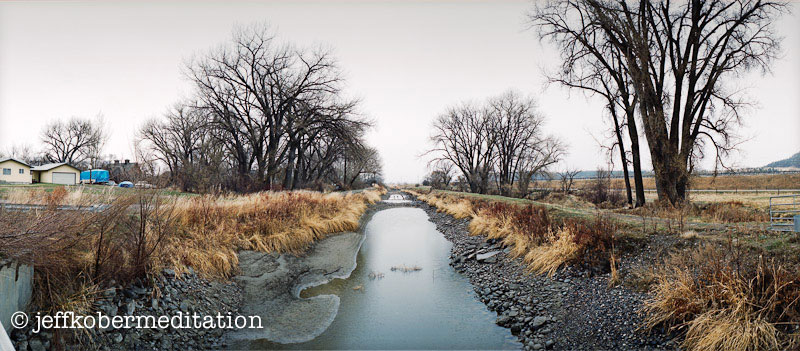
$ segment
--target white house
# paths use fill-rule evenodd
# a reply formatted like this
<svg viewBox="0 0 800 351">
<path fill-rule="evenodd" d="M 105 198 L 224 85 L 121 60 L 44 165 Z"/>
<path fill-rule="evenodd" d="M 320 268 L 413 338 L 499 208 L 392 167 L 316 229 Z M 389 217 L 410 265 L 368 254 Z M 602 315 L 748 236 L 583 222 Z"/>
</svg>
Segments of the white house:
<svg viewBox="0 0 800 351">
<path fill-rule="evenodd" d="M 32 175 L 31 166 L 23 161 L 12 158 L 4 158 L 0 160 L 0 183 L 29 184 L 32 182 Z"/>
<path fill-rule="evenodd" d="M 52 163 L 44 165 L 31 167 L 32 178 L 33 182 L 44 183 L 48 183 L 68 185 L 72 185 L 77 184 L 80 179 L 80 170 L 77 168 L 67 163 Z"/>
</svg>

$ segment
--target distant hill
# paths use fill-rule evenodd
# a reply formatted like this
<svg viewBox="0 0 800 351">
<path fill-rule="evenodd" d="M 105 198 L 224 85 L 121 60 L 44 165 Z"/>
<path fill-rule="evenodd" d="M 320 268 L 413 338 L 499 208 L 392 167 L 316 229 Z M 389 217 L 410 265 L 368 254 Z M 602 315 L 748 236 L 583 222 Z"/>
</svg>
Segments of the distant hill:
<svg viewBox="0 0 800 351">
<path fill-rule="evenodd" d="M 800 151 L 792 156 L 786 159 L 773 162 L 766 165 L 765 167 L 770 168 L 796 167 L 800 169 Z"/>
</svg>

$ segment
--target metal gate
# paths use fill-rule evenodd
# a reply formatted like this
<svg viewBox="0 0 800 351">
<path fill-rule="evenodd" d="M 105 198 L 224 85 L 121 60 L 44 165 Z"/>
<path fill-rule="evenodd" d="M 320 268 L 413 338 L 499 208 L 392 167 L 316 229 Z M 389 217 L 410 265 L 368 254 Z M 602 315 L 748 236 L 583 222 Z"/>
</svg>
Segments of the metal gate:
<svg viewBox="0 0 800 351">
<path fill-rule="evenodd" d="M 800 218 L 800 195 L 785 195 L 783 196 L 774 196 L 770 197 L 769 216 L 770 214 L 770 229 L 778 231 L 791 232 L 796 232 L 800 231 L 800 222 L 798 222 L 798 218 Z"/>
</svg>

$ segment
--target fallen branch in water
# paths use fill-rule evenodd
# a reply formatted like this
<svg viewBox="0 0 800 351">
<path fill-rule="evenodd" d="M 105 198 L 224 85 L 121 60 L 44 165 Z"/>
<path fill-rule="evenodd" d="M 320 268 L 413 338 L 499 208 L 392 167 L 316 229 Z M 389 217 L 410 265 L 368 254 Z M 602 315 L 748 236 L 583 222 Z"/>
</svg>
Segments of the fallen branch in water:
<svg viewBox="0 0 800 351">
<path fill-rule="evenodd" d="M 412 266 L 398 265 L 400 266 L 395 266 L 391 267 L 391 271 L 400 271 L 404 273 L 420 271 L 422 268 L 416 265 Z"/>
</svg>

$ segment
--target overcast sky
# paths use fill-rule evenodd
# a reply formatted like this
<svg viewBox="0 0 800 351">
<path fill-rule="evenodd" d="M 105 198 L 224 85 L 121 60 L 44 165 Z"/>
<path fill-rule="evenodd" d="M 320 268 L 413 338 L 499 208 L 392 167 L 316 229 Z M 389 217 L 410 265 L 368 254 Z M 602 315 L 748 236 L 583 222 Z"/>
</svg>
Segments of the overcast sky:
<svg viewBox="0 0 800 351">
<path fill-rule="evenodd" d="M 419 157 L 429 145 L 430 125 L 433 119 L 449 105 L 466 100 L 479 100 L 513 88 L 538 98 L 541 112 L 547 116 L 547 132 L 561 137 L 569 146 L 569 154 L 560 167 L 592 169 L 605 164 L 606 157 L 598 145 L 609 137 L 600 102 L 556 86 L 544 87 L 544 71 L 557 65 L 557 54 L 549 43 L 540 43 L 534 32 L 525 30 L 525 14 L 533 5 L 529 1 L 323 1 L 189 2 L 13 1 L 0 3 L 0 151 L 25 142 L 38 149 L 41 129 L 48 121 L 73 116 L 92 117 L 102 112 L 112 133 L 106 152 L 121 158 L 132 158 L 135 132 L 144 120 L 159 116 L 180 97 L 190 95 L 191 89 L 183 75 L 183 63 L 192 56 L 228 40 L 234 26 L 268 22 L 282 39 L 302 46 L 323 44 L 333 49 L 346 75 L 348 93 L 362 99 L 361 111 L 376 121 L 376 125 L 367 138 L 381 152 L 387 181 L 419 181 L 426 171 L 426 160 Z M 800 5 L 793 3 L 793 13 L 777 21 L 777 27 L 784 37 L 782 59 L 774 64 L 772 75 L 751 74 L 740 84 L 750 87 L 749 95 L 759 102 L 759 108 L 749 112 L 741 135 L 749 139 L 732 159 L 737 166 L 760 166 L 800 151 Z"/>
</svg>

